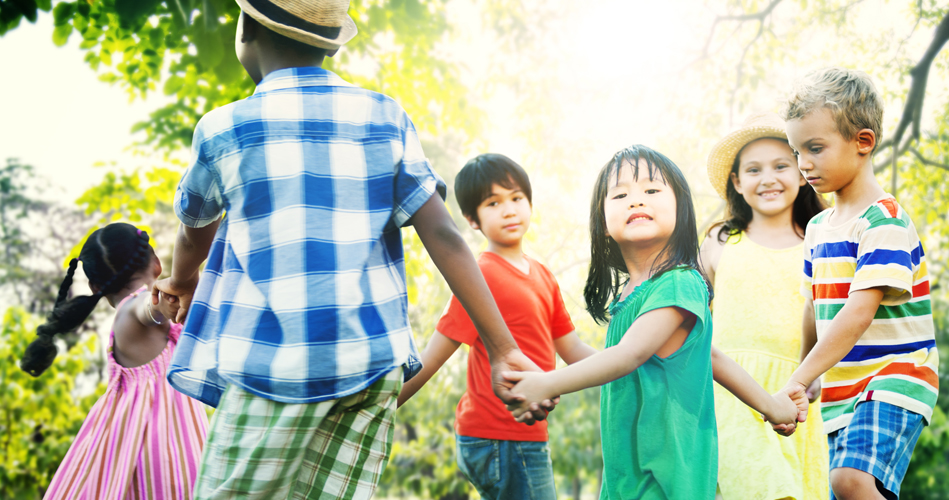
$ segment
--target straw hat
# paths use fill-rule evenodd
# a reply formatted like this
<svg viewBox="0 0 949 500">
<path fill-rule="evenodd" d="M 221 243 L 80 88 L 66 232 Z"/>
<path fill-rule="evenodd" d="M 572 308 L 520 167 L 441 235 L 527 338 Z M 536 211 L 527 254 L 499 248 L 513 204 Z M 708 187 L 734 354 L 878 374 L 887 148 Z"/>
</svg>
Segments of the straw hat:
<svg viewBox="0 0 949 500">
<path fill-rule="evenodd" d="M 773 138 L 787 141 L 785 122 L 777 115 L 773 113 L 762 113 L 749 116 L 739 128 L 725 136 L 714 146 L 709 154 L 707 167 L 709 179 L 712 185 L 723 199 L 726 198 L 726 188 L 736 156 L 746 145 L 755 140 L 763 138 Z"/>
<path fill-rule="evenodd" d="M 347 13 L 350 4 L 349 0 L 236 0 L 242 11 L 247 14 L 267 28 L 277 33 L 306 44 L 330 50 L 335 50 L 352 39 L 358 33 L 354 22 Z"/>
</svg>

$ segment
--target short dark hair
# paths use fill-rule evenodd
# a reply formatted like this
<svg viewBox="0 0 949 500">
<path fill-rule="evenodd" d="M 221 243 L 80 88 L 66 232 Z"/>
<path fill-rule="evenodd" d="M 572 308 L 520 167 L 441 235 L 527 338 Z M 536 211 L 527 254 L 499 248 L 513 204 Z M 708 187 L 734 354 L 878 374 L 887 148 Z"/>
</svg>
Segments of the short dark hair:
<svg viewBox="0 0 949 500">
<path fill-rule="evenodd" d="M 252 22 L 257 24 L 260 29 L 265 30 L 272 41 L 275 48 L 279 50 L 291 52 L 302 55 L 317 57 L 325 57 L 329 51 L 323 48 L 310 45 L 288 37 L 270 29 L 249 15 L 241 11 L 241 15 L 245 17 L 244 22 Z"/>
<path fill-rule="evenodd" d="M 493 184 L 497 184 L 507 189 L 522 191 L 532 205 L 532 190 L 528 176 L 522 167 L 509 158 L 501 154 L 488 153 L 479 155 L 469 160 L 457 175 L 454 182 L 455 195 L 463 215 L 480 224 L 477 214 L 477 208 L 486 199 L 491 196 Z"/>
</svg>

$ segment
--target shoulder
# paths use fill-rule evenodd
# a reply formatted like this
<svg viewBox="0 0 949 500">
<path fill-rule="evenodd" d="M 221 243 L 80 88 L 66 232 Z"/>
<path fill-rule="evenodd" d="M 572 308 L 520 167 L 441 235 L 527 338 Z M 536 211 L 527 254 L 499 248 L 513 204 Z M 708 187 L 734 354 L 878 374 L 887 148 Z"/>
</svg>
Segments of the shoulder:
<svg viewBox="0 0 949 500">
<path fill-rule="evenodd" d="M 722 238 L 722 231 L 727 231 L 721 226 L 715 226 L 710 229 L 706 235 L 700 247 L 700 255 L 703 265 L 716 268 L 722 254 L 724 248 L 732 237 L 731 235 L 723 241 Z"/>
<path fill-rule="evenodd" d="M 860 217 L 865 220 L 869 228 L 884 226 L 892 226 L 908 228 L 912 225 L 912 221 L 895 198 L 889 197 L 877 201 L 871 205 L 867 209 Z"/>
<path fill-rule="evenodd" d="M 702 274 L 697 270 L 691 267 L 682 266 L 666 271 L 656 278 L 652 288 L 656 291 L 666 289 L 678 292 L 693 293 L 708 296 L 708 286 Z"/>
</svg>

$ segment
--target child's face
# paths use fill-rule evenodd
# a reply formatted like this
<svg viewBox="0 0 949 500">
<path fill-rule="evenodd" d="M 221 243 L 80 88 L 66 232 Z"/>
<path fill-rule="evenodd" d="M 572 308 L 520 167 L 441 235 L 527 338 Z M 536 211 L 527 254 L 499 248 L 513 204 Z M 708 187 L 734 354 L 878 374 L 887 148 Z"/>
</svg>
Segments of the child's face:
<svg viewBox="0 0 949 500">
<path fill-rule="evenodd" d="M 790 145 L 798 153 L 798 167 L 806 180 L 818 193 L 836 192 L 849 186 L 859 173 L 865 162 L 857 136 L 849 141 L 842 136 L 838 130 L 831 111 L 826 108 L 819 108 L 798 119 L 787 121 L 787 132 Z"/>
<path fill-rule="evenodd" d="M 797 162 L 790 147 L 783 141 L 765 138 L 751 142 L 741 152 L 737 175 L 733 172 L 730 178 L 737 192 L 741 195 L 755 213 L 770 217 L 784 213 L 792 209 L 800 189 L 806 182 L 797 167 Z"/>
<path fill-rule="evenodd" d="M 473 229 L 480 230 L 492 244 L 508 247 L 520 245 L 521 240 L 529 228 L 532 209 L 530 202 L 518 186 L 514 185 L 512 190 L 497 184 L 493 184 L 490 196 L 481 202 L 477 209 L 477 215 L 480 223 L 468 218 L 469 223 Z"/>
<path fill-rule="evenodd" d="M 631 165 L 627 164 L 620 168 L 617 176 L 612 176 L 604 205 L 604 213 L 608 235 L 618 243 L 621 249 L 630 248 L 650 248 L 656 246 L 664 247 L 675 229 L 677 213 L 675 196 L 672 187 L 666 184 L 657 171 L 654 179 L 649 179 L 648 166 L 642 161 L 639 166 L 639 177 L 635 179 Z"/>
</svg>

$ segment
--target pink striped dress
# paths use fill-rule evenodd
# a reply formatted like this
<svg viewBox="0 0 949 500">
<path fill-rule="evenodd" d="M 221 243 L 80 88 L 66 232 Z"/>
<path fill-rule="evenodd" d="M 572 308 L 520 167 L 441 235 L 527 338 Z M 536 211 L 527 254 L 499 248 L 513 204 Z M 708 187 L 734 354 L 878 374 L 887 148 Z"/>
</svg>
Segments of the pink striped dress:
<svg viewBox="0 0 949 500">
<path fill-rule="evenodd" d="M 111 375 L 106 391 L 91 410 L 53 478 L 44 498 L 77 500 L 166 499 L 191 499 L 208 427 L 207 415 L 202 404 L 174 390 L 166 380 L 166 372 L 181 331 L 181 325 L 171 324 L 168 341 L 162 353 L 146 364 L 132 368 L 123 367 L 116 362 L 112 353 L 114 330 L 110 335 L 108 361 Z M 130 298 L 136 296 L 138 292 L 121 301 L 119 308 Z"/>
</svg>

